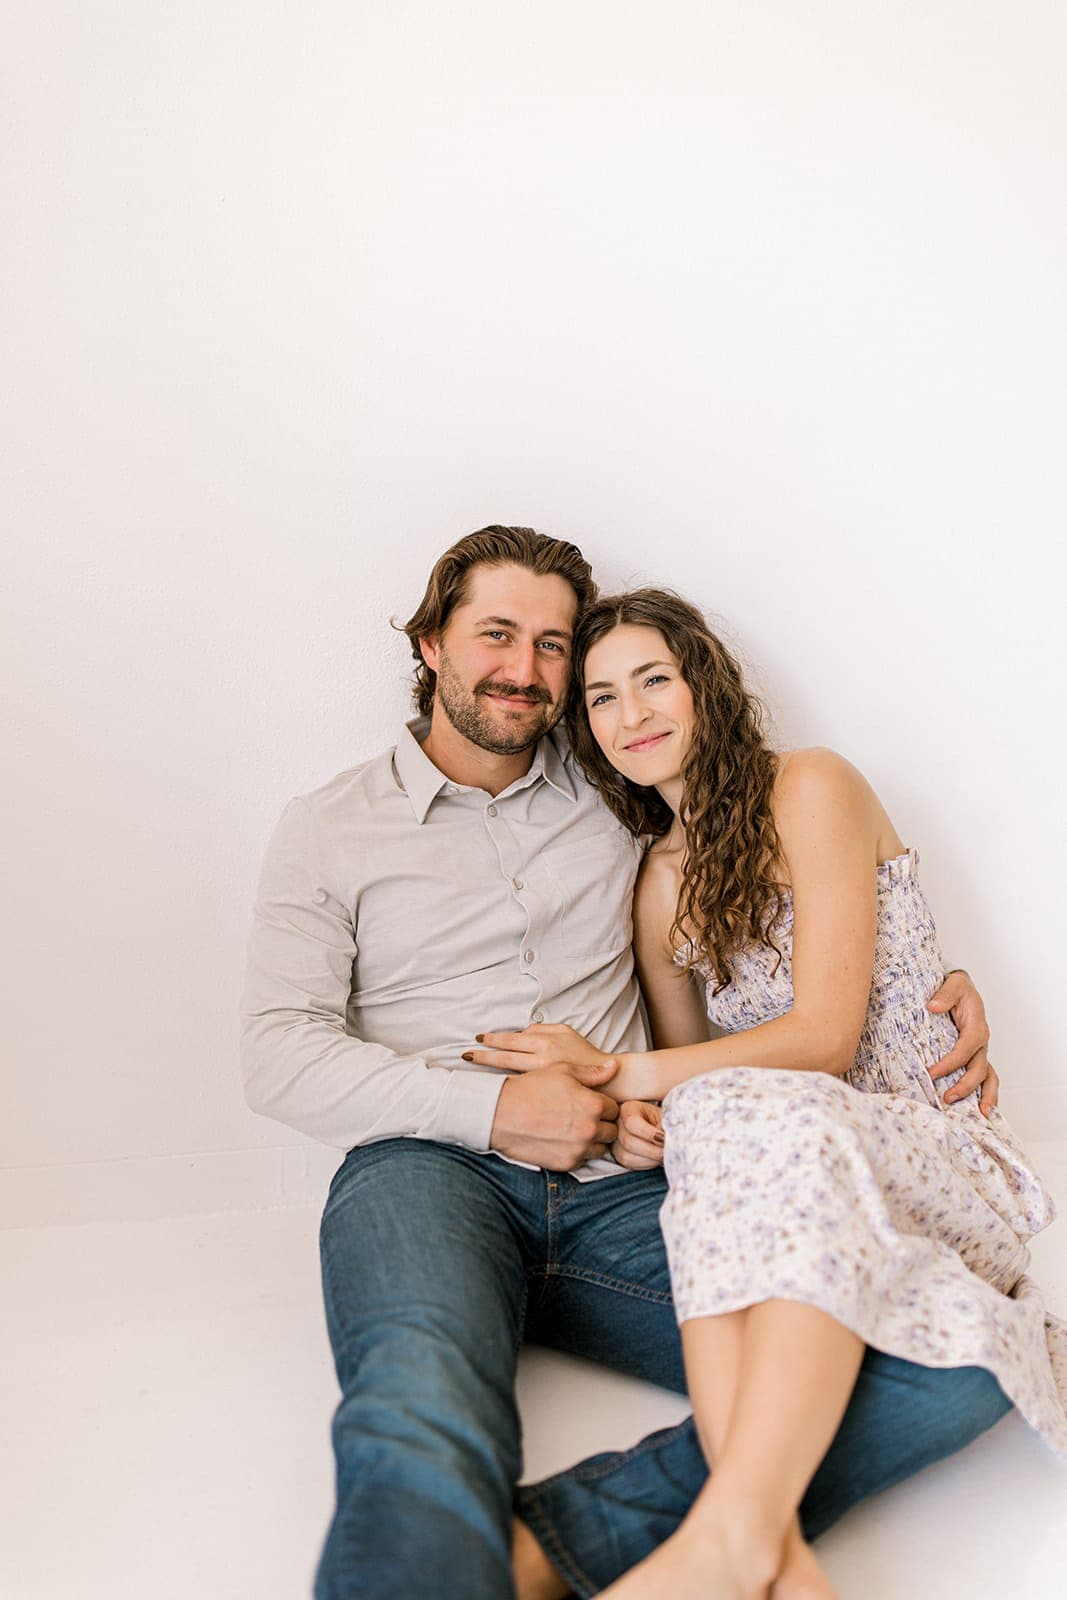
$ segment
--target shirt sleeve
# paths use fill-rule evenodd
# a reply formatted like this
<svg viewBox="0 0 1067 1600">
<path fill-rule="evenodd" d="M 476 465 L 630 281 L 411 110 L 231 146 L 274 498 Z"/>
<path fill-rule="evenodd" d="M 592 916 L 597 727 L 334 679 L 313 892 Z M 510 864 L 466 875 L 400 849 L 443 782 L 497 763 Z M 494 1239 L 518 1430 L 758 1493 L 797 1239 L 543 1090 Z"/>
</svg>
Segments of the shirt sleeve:
<svg viewBox="0 0 1067 1600">
<path fill-rule="evenodd" d="M 421 1054 L 406 1055 L 346 1033 L 344 1025 L 358 943 L 347 899 L 323 862 L 313 815 L 306 801 L 298 798 L 286 808 L 266 851 L 254 910 L 241 1011 L 241 1060 L 247 1101 L 253 1110 L 341 1150 L 391 1137 L 425 1138 L 487 1152 L 503 1076 L 431 1066 Z"/>
</svg>

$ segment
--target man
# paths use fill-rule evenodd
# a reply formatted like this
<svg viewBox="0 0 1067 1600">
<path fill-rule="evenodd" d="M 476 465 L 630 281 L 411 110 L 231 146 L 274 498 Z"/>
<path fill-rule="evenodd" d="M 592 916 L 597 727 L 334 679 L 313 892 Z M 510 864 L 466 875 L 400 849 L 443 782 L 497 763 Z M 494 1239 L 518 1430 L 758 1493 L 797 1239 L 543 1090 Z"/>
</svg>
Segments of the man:
<svg viewBox="0 0 1067 1600">
<path fill-rule="evenodd" d="M 416 720 L 392 749 L 288 806 L 267 853 L 256 909 L 244 1002 L 243 1060 L 252 1108 L 349 1152 L 331 1187 L 320 1234 L 327 1321 L 343 1396 L 334 1423 L 338 1502 L 315 1585 L 318 1600 L 510 1596 L 510 1523 L 521 1450 L 512 1379 L 522 1337 L 589 1356 L 629 1373 L 681 1391 L 682 1367 L 657 1216 L 665 1186 L 661 1168 L 629 1170 L 615 1102 L 601 1090 L 611 1070 L 561 1062 L 510 1078 L 465 1065 L 477 1032 L 568 1022 L 607 1052 L 643 1048 L 644 1029 L 630 953 L 630 902 L 639 849 L 576 771 L 562 736 L 553 732 L 569 690 L 569 644 L 578 609 L 596 594 L 589 567 L 575 546 L 522 529 L 493 526 L 460 540 L 436 563 L 422 604 L 406 626 L 416 660 Z M 522 1596 L 594 1593 L 676 1527 L 706 1471 L 690 1424 L 522 1493 L 516 1556 Z M 862 1497 L 971 1440 L 1008 1406 L 986 1373 L 931 1372 L 869 1352 L 848 1414 L 802 1508 L 810 1537 Z M 988 1076 L 980 1001 L 959 974 L 940 996 L 975 1017 L 949 1065 L 977 1054 L 965 1090 Z"/>
</svg>

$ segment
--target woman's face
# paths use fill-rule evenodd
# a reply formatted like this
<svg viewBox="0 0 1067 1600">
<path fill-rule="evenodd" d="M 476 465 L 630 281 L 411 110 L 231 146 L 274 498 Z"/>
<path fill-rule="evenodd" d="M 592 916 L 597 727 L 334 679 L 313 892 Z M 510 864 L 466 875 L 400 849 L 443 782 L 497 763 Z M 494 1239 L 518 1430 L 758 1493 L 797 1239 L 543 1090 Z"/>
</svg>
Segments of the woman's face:
<svg viewBox="0 0 1067 1600">
<path fill-rule="evenodd" d="M 692 693 L 660 631 L 644 625 L 621 624 L 597 641 L 587 653 L 584 670 L 584 700 L 591 731 L 611 765 L 640 786 L 659 786 L 678 778 L 694 736 L 696 717 Z"/>
</svg>

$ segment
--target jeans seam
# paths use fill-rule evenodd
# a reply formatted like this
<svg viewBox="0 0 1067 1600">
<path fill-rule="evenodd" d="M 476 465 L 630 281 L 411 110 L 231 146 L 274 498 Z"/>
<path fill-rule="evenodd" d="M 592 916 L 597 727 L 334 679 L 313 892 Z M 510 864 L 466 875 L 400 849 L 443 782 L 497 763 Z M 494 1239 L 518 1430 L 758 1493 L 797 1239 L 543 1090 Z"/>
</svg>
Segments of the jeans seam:
<svg viewBox="0 0 1067 1600">
<path fill-rule="evenodd" d="M 658 1305 L 667 1306 L 672 1304 L 672 1297 L 669 1291 L 659 1291 L 605 1274 L 557 1263 L 544 1269 L 554 1277 L 567 1277 L 626 1294 L 633 1298 Z"/>
<path fill-rule="evenodd" d="M 513 1353 L 517 1365 L 518 1357 L 524 1338 L 526 1314 L 529 1300 L 529 1289 L 528 1278 L 524 1277 L 516 1327 L 517 1331 Z"/>
</svg>

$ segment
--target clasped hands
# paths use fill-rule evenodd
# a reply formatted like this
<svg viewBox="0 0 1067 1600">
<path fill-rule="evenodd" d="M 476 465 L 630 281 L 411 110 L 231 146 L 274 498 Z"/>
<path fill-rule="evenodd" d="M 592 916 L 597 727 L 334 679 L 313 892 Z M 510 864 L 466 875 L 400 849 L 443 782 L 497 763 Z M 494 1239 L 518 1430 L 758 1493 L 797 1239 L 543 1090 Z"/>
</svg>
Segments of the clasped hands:
<svg viewBox="0 0 1067 1600">
<path fill-rule="evenodd" d="M 639 1100 L 618 1101 L 611 1088 L 621 1059 L 604 1052 L 568 1024 L 538 1023 L 519 1031 L 487 1032 L 476 1037 L 479 1048 L 464 1053 L 464 1059 L 478 1065 L 503 1070 L 512 1076 L 502 1092 L 493 1129 L 493 1149 L 556 1170 L 565 1170 L 609 1151 L 620 1164 L 636 1171 L 663 1163 L 662 1111 L 658 1105 Z M 999 1079 L 987 1056 L 989 1031 L 981 998 L 965 971 L 952 971 L 927 1005 L 936 1015 L 950 1012 L 960 1035 L 951 1051 L 929 1068 L 932 1079 L 940 1080 L 966 1068 L 943 1096 L 948 1105 L 981 1088 L 980 1111 L 987 1118 L 999 1099 Z"/>
</svg>

